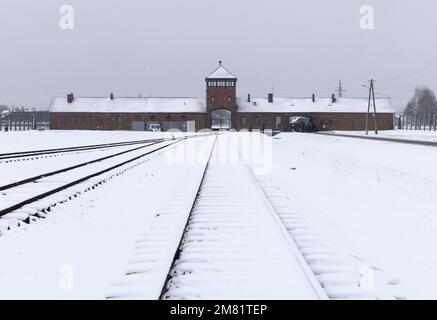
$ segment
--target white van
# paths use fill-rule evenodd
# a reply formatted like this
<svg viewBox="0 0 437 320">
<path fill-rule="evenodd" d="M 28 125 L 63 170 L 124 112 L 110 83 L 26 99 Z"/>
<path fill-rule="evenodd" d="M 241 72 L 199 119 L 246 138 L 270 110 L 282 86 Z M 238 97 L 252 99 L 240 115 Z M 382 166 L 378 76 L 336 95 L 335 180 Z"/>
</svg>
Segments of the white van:
<svg viewBox="0 0 437 320">
<path fill-rule="evenodd" d="M 149 127 L 149 131 L 156 132 L 160 132 L 161 130 L 161 126 L 158 122 L 156 125 L 156 123 L 154 124 L 150 124 Z"/>
</svg>

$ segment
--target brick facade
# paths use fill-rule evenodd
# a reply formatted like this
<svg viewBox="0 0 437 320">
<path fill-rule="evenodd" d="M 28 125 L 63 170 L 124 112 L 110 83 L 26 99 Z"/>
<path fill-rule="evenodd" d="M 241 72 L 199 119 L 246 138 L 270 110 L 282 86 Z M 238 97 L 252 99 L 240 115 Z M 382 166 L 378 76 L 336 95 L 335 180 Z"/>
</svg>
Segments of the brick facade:
<svg viewBox="0 0 437 320">
<path fill-rule="evenodd" d="M 85 113 L 52 113 L 50 117 L 51 121 L 51 129 L 58 130 L 132 130 L 132 121 L 157 122 L 161 123 L 164 121 L 195 121 L 195 131 L 210 128 L 210 118 L 208 119 L 207 114 L 178 113 L 162 114 L 137 114 L 133 113 L 119 114 Z M 365 129 L 366 113 L 235 113 L 233 117 L 234 128 L 237 130 L 245 129 L 250 130 L 257 130 L 270 129 L 282 131 L 289 131 L 289 118 L 295 116 L 306 116 L 311 117 L 314 121 L 318 130 L 361 131 Z M 391 130 L 394 128 L 393 123 L 393 114 L 389 113 L 379 113 L 377 116 L 379 130 Z M 374 130 L 374 126 L 373 115 L 369 119 L 369 130 Z"/>
<path fill-rule="evenodd" d="M 198 113 L 119 113 L 51 113 L 50 118 L 51 129 L 58 130 L 132 130 L 132 121 L 144 121 L 145 125 L 148 122 L 157 122 L 161 123 L 165 121 L 194 121 L 196 131 L 206 128 L 206 114 Z"/>
<path fill-rule="evenodd" d="M 312 118 L 318 131 L 327 130 L 356 131 L 365 130 L 366 117 L 366 113 L 237 113 L 236 117 L 235 126 L 237 130 L 245 129 L 252 130 L 256 129 L 258 130 L 269 129 L 283 131 L 289 131 L 289 118 L 295 116 L 306 116 Z M 391 130 L 394 128 L 393 123 L 393 113 L 377 113 L 378 129 L 381 130 Z M 369 130 L 374 130 L 374 124 L 373 115 L 369 117 Z"/>
<path fill-rule="evenodd" d="M 365 129 L 366 113 L 342 112 L 258 112 L 265 110 L 287 110 L 287 108 L 277 109 L 269 109 L 275 107 L 276 99 L 272 94 L 268 94 L 268 104 L 255 112 L 250 112 L 251 108 L 259 108 L 255 101 L 251 102 L 250 94 L 246 103 L 254 104 L 249 107 L 239 109 L 237 97 L 236 92 L 237 78 L 224 68 L 221 64 L 210 76 L 205 78 L 206 86 L 206 103 L 192 112 L 182 112 L 185 107 L 179 112 L 158 113 L 124 112 L 124 107 L 120 109 L 122 113 L 111 111 L 93 112 L 95 107 L 91 101 L 85 108 L 91 112 L 74 112 L 75 100 L 73 93 L 68 94 L 66 98 L 67 107 L 59 112 L 51 112 L 50 119 L 51 129 L 100 130 L 133 130 L 133 122 L 143 121 L 147 131 L 147 123 L 153 122 L 160 123 L 163 128 L 163 122 L 179 122 L 187 124 L 186 126 L 196 130 L 207 129 L 211 128 L 211 113 L 219 109 L 225 109 L 231 112 L 231 121 L 229 121 L 227 111 L 225 120 L 227 124 L 231 123 L 232 128 L 239 130 L 243 129 L 254 130 L 272 129 L 282 131 L 289 131 L 290 116 L 304 116 L 311 117 L 315 123 L 317 130 L 337 130 L 360 131 Z M 382 112 L 377 114 L 378 126 L 380 130 L 393 130 L 393 113 Z M 334 106 L 338 103 L 333 94 L 329 101 L 329 106 Z M 373 114 L 369 119 L 369 131 L 374 129 Z M 118 101 L 112 93 L 108 101 Z M 219 111 L 214 113 L 215 121 L 217 121 Z M 313 94 L 312 103 L 316 103 L 316 98 Z M 195 124 L 194 128 L 187 123 Z M 321 110 L 326 110 L 324 106 Z"/>
</svg>

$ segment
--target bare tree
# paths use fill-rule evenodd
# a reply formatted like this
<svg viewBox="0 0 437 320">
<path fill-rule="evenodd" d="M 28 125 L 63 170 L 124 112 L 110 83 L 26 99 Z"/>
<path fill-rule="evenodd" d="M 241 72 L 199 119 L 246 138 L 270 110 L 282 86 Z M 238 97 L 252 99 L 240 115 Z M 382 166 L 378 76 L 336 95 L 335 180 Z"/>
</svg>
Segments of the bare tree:
<svg viewBox="0 0 437 320">
<path fill-rule="evenodd" d="M 437 114 L 437 100 L 435 95 L 433 91 L 425 86 L 421 88 L 416 88 L 414 96 L 410 100 L 407 105 L 404 111 L 404 115 L 412 116 L 415 115 L 420 116 L 433 114 Z"/>
</svg>

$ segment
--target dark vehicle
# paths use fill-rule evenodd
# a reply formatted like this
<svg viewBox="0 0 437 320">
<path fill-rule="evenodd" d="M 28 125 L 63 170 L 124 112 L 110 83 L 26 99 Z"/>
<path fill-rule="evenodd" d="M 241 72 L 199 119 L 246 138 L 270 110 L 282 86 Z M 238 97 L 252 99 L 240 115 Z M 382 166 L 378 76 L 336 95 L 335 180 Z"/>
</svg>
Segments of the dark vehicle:
<svg viewBox="0 0 437 320">
<path fill-rule="evenodd" d="M 294 117 L 290 117 L 290 123 L 291 131 L 302 132 L 314 132 L 315 130 L 315 125 L 312 119 L 308 117 L 298 116 Z"/>
</svg>

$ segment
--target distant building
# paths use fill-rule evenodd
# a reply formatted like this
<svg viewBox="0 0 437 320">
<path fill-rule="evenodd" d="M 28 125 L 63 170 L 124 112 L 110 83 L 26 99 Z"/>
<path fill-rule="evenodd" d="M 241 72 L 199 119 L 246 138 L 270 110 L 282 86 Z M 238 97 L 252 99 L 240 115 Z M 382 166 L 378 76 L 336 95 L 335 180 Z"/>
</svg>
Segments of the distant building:
<svg viewBox="0 0 437 320">
<path fill-rule="evenodd" d="M 333 95 L 327 98 L 322 98 L 315 95 L 307 98 L 296 98 L 276 97 L 272 93 L 260 98 L 253 97 L 249 95 L 245 98 L 238 98 L 236 94 L 237 83 L 238 79 L 220 64 L 206 79 L 206 98 L 200 98 L 181 97 L 175 98 L 120 98 L 113 95 L 98 98 L 76 97 L 71 93 L 65 98 L 56 98 L 52 99 L 50 111 L 50 123 L 51 129 L 73 130 L 148 130 L 151 124 L 160 124 L 164 131 L 171 129 L 179 129 L 183 131 L 197 131 L 203 129 L 238 129 L 258 130 L 269 129 L 283 131 L 288 131 L 290 126 L 290 118 L 296 116 L 307 116 L 313 119 L 318 130 L 364 130 L 365 126 L 368 104 L 367 98 L 338 98 Z M 393 129 L 393 119 L 394 111 L 389 98 L 378 98 L 376 103 L 378 126 L 380 130 Z M 373 129 L 373 121 L 369 121 L 370 129 Z"/>
</svg>

